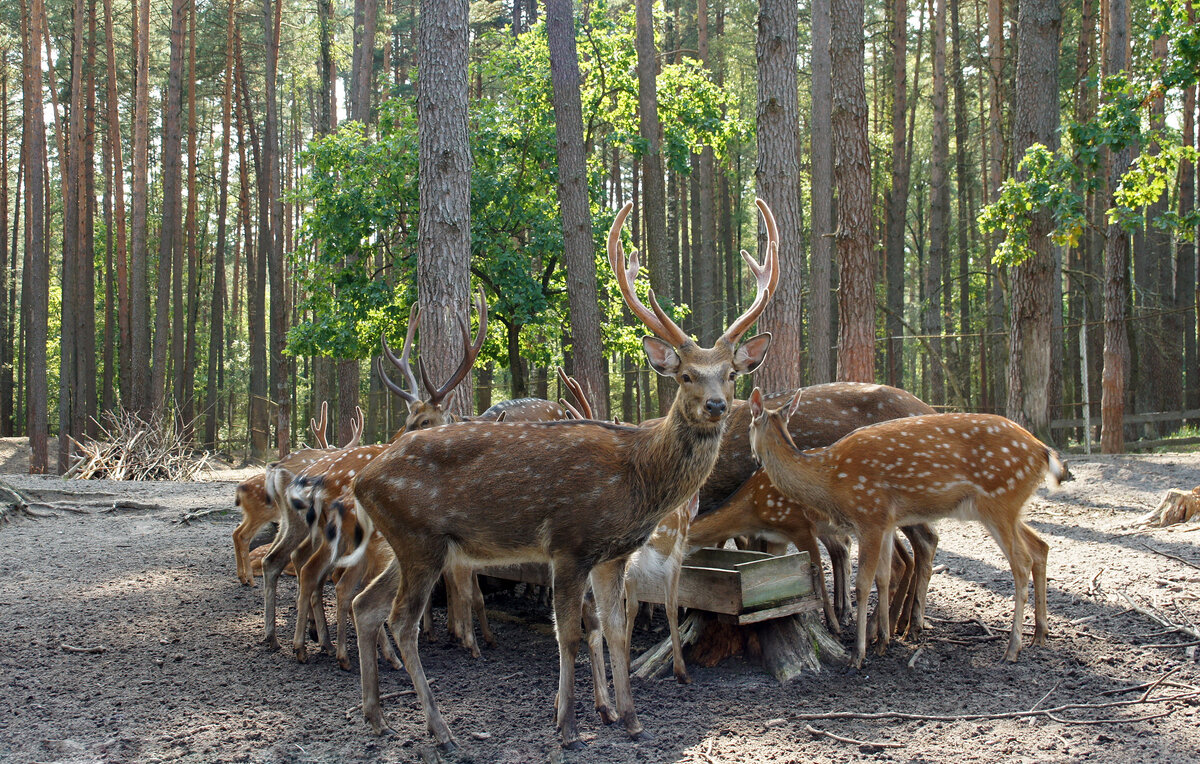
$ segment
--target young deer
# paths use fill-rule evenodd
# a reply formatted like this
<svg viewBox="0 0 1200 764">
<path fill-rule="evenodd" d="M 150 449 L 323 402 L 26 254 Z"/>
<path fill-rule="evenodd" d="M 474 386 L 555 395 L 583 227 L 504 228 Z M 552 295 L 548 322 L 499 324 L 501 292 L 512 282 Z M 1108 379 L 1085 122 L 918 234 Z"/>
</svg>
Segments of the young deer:
<svg viewBox="0 0 1200 764">
<path fill-rule="evenodd" d="M 711 348 L 700 348 L 661 309 L 651 293 L 649 309 L 636 296 L 633 285 L 639 266 L 633 255 L 627 271 L 619 230 L 632 205 L 623 207 L 609 232 L 608 255 L 627 305 L 656 336 L 642 340 L 652 367 L 681 384 L 669 413 L 655 428 L 633 428 L 591 421 L 532 423 L 472 423 L 415 432 L 370 464 L 355 481 L 355 499 L 393 547 L 404 568 L 392 613 L 392 631 L 423 707 L 428 728 L 444 749 L 455 746 L 431 693 L 419 658 L 416 627 L 434 582 L 447 564 L 479 565 L 545 561 L 551 565 L 560 668 L 556 718 L 565 747 L 581 748 L 574 711 L 574 664 L 580 641 L 582 600 L 589 576 L 610 650 L 618 714 L 633 738 L 642 736 L 630 692 L 623 597 L 624 573 L 629 556 L 645 542 L 664 517 L 697 491 L 715 463 L 735 378 L 758 367 L 766 353 L 771 336 L 762 334 L 736 346 L 769 301 L 778 276 L 777 231 L 766 205 L 760 201 L 769 232 L 765 266 L 744 255 L 757 278 L 758 293 L 752 305 Z M 378 697 L 364 678 L 364 713 L 377 731 L 384 727 Z M 356 598 L 355 622 L 363 627 Z"/>
<path fill-rule="evenodd" d="M 1023 506 L 1048 472 L 1056 485 L 1064 469 L 1055 453 L 1023 428 L 1000 416 L 979 414 L 934 414 L 886 422 L 857 430 L 828 447 L 803 451 L 796 447 L 785 424 L 791 409 L 799 404 L 800 391 L 789 406 L 767 412 L 757 388 L 751 396 L 750 443 L 774 484 L 782 493 L 838 523 L 853 527 L 860 546 L 857 576 L 857 651 L 854 664 L 861 668 L 867 645 L 867 603 L 873 580 L 880 600 L 876 617 L 879 655 L 885 652 L 890 636 L 888 593 L 892 545 L 883 542 L 897 526 L 916 521 L 932 522 L 951 515 L 983 522 L 1008 559 L 1015 582 L 1015 609 L 1006 660 L 1015 661 L 1021 648 L 1021 628 L 1031 570 L 1035 595 L 1035 645 L 1044 643 L 1047 634 L 1046 579 L 1047 544 L 1020 519 Z"/>
<path fill-rule="evenodd" d="M 279 518 L 278 509 L 268 496 L 266 489 L 266 473 L 252 477 L 238 485 L 235 494 L 235 505 L 242 510 L 242 521 L 233 533 L 237 574 L 240 581 L 247 586 L 254 586 L 254 575 L 249 562 L 249 544 L 262 526 Z M 319 458 L 316 454 L 329 448 L 325 435 L 327 424 L 327 402 L 322 401 L 320 420 L 313 419 L 309 422 L 320 449 L 307 449 L 292 463 L 303 466 Z M 362 409 L 356 409 L 358 413 L 357 423 L 351 423 L 355 433 L 354 446 L 362 432 Z"/>
<path fill-rule="evenodd" d="M 811 555 L 815 548 L 802 528 L 776 527 L 768 518 L 779 515 L 787 526 L 809 519 L 798 506 L 765 513 L 765 520 L 758 519 L 771 506 L 757 506 L 755 518 L 739 510 L 753 508 L 744 501 L 754 498 L 753 486 L 746 485 L 759 467 L 750 452 L 748 436 L 750 413 L 747 401 L 734 401 L 728 416 L 729 421 L 716 466 L 700 492 L 700 510 L 696 525 L 705 536 L 715 532 L 714 524 L 725 526 L 734 535 L 774 536 L 779 540 L 793 530 L 807 543 Z M 788 422 L 789 432 L 800 449 L 827 446 L 859 427 L 899 418 L 934 413 L 934 409 L 904 390 L 883 385 L 848 382 L 836 382 L 805 387 L 799 403 Z M 901 620 L 914 637 L 920 632 L 925 596 L 937 543 L 937 535 L 928 524 L 920 523 L 902 529 L 913 545 L 915 569 L 904 577 L 906 595 L 895 603 Z M 826 528 L 820 537 L 829 552 L 834 581 L 833 610 L 836 618 L 829 618 L 827 595 L 823 595 L 828 623 L 835 632 L 850 610 L 849 547 L 844 541 L 848 529 Z M 763 396 L 766 403 L 787 402 L 796 394 L 795 390 Z M 709 514 L 723 508 L 721 519 L 707 520 Z M 725 541 L 712 536 L 704 543 L 717 545 Z M 735 493 L 744 490 L 736 505 L 729 506 Z M 811 556 L 815 566 L 820 558 Z M 739 517 L 747 522 L 739 527 Z M 819 567 L 813 571 L 823 577 Z"/>
</svg>

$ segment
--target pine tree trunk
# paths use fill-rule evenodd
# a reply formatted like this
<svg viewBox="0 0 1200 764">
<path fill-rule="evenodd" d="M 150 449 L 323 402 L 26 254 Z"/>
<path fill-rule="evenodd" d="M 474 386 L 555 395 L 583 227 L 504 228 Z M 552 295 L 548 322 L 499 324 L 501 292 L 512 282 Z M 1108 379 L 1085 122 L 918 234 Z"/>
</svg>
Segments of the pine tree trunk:
<svg viewBox="0 0 1200 764">
<path fill-rule="evenodd" d="M 422 347 L 438 350 L 423 357 L 432 379 L 449 379 L 461 357 L 460 321 L 468 321 L 470 237 L 470 159 L 467 118 L 468 84 L 468 29 L 469 3 L 465 0 L 431 0 L 422 6 L 419 31 L 417 97 L 419 164 L 418 281 L 421 314 Z M 455 395 L 453 410 L 461 415 L 469 412 L 470 395 Z M 471 374 L 463 382 L 465 390 L 471 390 Z"/>
<path fill-rule="evenodd" d="M 558 191 L 564 238 L 564 263 L 567 275 L 567 289 L 573 347 L 574 374 L 591 397 L 595 417 L 607 420 L 608 411 L 603 372 L 603 351 L 600 335 L 600 313 L 596 298 L 595 256 L 588 200 L 578 59 L 571 0 L 549 0 L 546 5 L 547 29 L 553 91 L 558 167 Z"/>
<path fill-rule="evenodd" d="M 947 113 L 946 52 L 946 0 L 930 0 L 933 29 L 933 47 L 932 152 L 930 164 L 930 243 L 924 276 L 925 280 L 925 295 L 922 310 L 922 332 L 928 336 L 927 340 L 931 355 L 929 369 L 930 404 L 939 406 L 945 403 L 945 381 L 943 371 L 945 355 L 942 351 L 942 304 L 946 296 L 943 287 L 943 274 L 948 265 L 949 211 L 949 189 L 947 175 L 949 140 Z"/>
<path fill-rule="evenodd" d="M 969 410 L 971 403 L 971 353 L 968 335 L 971 331 L 970 316 L 970 245 L 974 213 L 971 194 L 975 188 L 968 159 L 969 123 L 967 115 L 967 96 L 962 62 L 963 32 L 960 22 L 960 0 L 950 0 L 951 23 L 954 43 L 951 68 L 953 77 L 956 162 L 955 177 L 956 181 L 959 326 L 958 331 L 961 336 L 956 345 L 956 368 L 957 384 L 961 386 L 962 398 L 955 402 L 960 409 Z"/>
<path fill-rule="evenodd" d="M 134 27 L 135 86 L 134 127 L 132 146 L 131 229 L 129 316 L 131 344 L 129 358 L 130 386 L 129 407 L 143 417 L 148 416 L 153 406 L 151 391 L 151 346 L 148 274 L 149 270 L 147 211 L 148 207 L 149 95 L 149 0 L 136 0 L 137 8 Z"/>
<path fill-rule="evenodd" d="M 1105 250 L 1104 277 L 1104 340 L 1101 417 L 1101 448 L 1103 453 L 1122 453 L 1124 449 L 1124 415 L 1129 348 L 1125 320 L 1125 305 L 1128 268 L 1129 236 L 1117 223 L 1108 223 Z M 1128 68 L 1128 52 L 1129 21 L 1127 0 L 1108 0 L 1107 33 L 1105 48 L 1104 76 L 1113 75 Z M 1115 206 L 1113 195 L 1132 158 L 1130 149 L 1112 152 L 1108 160 L 1108 206 Z"/>
<path fill-rule="evenodd" d="M 170 64 L 164 108 L 162 149 L 163 179 L 162 227 L 160 231 L 155 330 L 153 345 L 154 361 L 151 384 L 151 391 L 154 408 L 159 411 L 164 410 L 168 365 L 168 347 L 173 349 L 171 357 L 176 363 L 175 371 L 179 373 L 182 360 L 182 320 L 180 298 L 182 283 L 178 275 L 182 261 L 181 114 L 186 0 L 172 0 L 170 30 Z M 172 321 L 171 301 L 172 285 L 176 293 L 175 315 L 178 320 Z M 180 384 L 176 384 L 174 405 L 179 405 Z M 169 330 L 174 341 L 169 343 Z"/>
<path fill-rule="evenodd" d="M 46 152 L 41 78 L 42 66 L 40 44 L 44 31 L 46 15 L 43 0 L 30 0 L 28 13 L 22 0 L 24 107 L 24 123 L 27 202 L 26 213 L 28 290 L 22 303 L 23 311 L 22 324 L 26 334 L 26 362 L 28 366 L 26 390 L 26 430 L 29 435 L 31 451 L 30 472 L 36 474 L 45 473 L 48 468 L 47 371 L 46 349 L 49 296 L 49 260 L 42 243 L 46 240 L 45 214 Z"/>
<path fill-rule="evenodd" d="M 1030 242 L 1032 253 L 1028 260 L 1012 269 L 1007 413 L 1009 418 L 1028 428 L 1044 440 L 1049 439 L 1052 306 L 1054 266 L 1049 236 L 1054 225 L 1050 211 L 1038 209 L 1031 213 Z M 1059 118 L 1057 78 L 1061 15 L 1057 0 L 1028 0 L 1019 6 L 1017 75 L 1013 137 L 1014 173 L 1027 148 L 1036 143 L 1056 148 Z"/>
<path fill-rule="evenodd" d="M 193 438 L 196 415 L 195 400 L 196 331 L 198 321 L 200 262 L 197 247 L 196 235 L 198 203 L 196 177 L 197 150 L 196 75 L 196 15 L 195 0 L 192 0 L 189 10 L 188 71 L 188 153 L 187 204 L 185 218 L 187 273 L 187 299 L 185 316 L 183 365 L 180 374 L 182 381 L 182 416 L 186 437 Z"/>
<path fill-rule="evenodd" d="M 840 281 L 838 297 L 838 380 L 874 382 L 875 295 L 871 241 L 872 198 L 867 129 L 867 106 L 864 82 L 863 0 L 833 0 L 831 7 L 832 110 L 831 115 L 834 156 L 834 178 L 837 191 L 837 228 L 834 235 Z"/>
<path fill-rule="evenodd" d="M 8 76 L 9 72 L 7 64 L 0 71 L 0 145 L 3 149 L 0 153 L 0 437 L 12 436 L 13 356 L 13 317 L 9 310 L 10 278 L 15 277 L 15 269 L 10 270 L 8 266 L 9 260 L 8 236 L 9 224 L 9 176 L 8 153 L 9 139 Z M 19 215 L 18 211 L 14 216 L 14 229 Z M 19 179 L 15 194 L 19 196 Z M 13 245 L 15 254 L 15 240 Z"/>
<path fill-rule="evenodd" d="M 658 69 L 651 0 L 636 0 L 636 35 L 640 132 L 646 147 L 642 160 L 642 172 L 645 187 L 643 212 L 646 230 L 646 263 L 650 270 L 651 283 L 657 296 L 666 303 L 674 304 L 678 302 L 675 273 L 677 266 L 668 247 L 666 212 L 667 196 L 665 192 L 663 158 L 660 150 L 661 138 L 656 82 Z M 658 409 L 665 412 L 674 396 L 674 381 L 661 377 L 658 386 Z"/>
<path fill-rule="evenodd" d="M 1196 318 L 1197 274 L 1196 269 L 1197 241 L 1194 236 L 1190 242 L 1185 239 L 1179 240 L 1176 261 L 1177 276 L 1174 299 L 1174 304 L 1181 318 L 1184 349 L 1184 376 L 1186 380 L 1184 391 L 1185 408 L 1192 409 L 1200 407 L 1200 380 L 1196 377 L 1200 371 L 1197 360 L 1197 327 Z M 1196 166 L 1186 159 L 1180 162 L 1179 207 L 1181 214 L 1194 208 L 1196 200 L 1195 189 Z M 1196 84 L 1185 89 L 1182 124 L 1182 142 L 1184 146 L 1196 146 Z M 1195 5 L 1189 7 L 1189 23 L 1195 25 Z"/>
<path fill-rule="evenodd" d="M 892 55 L 893 93 L 891 114 L 892 130 L 892 176 L 887 201 L 887 220 L 885 260 L 886 266 L 886 294 L 887 314 L 885 319 L 887 378 L 889 385 L 900 386 L 903 380 L 903 334 L 905 235 L 909 182 L 909 170 L 905 148 L 907 101 L 907 26 L 908 10 L 906 0 L 892 0 Z M 814 145 L 814 171 L 816 148 Z M 816 26 L 814 15 L 814 35 Z"/>
<path fill-rule="evenodd" d="M 224 377 L 225 339 L 226 267 L 226 244 L 228 204 L 228 181 L 230 160 L 231 120 L 233 85 L 233 38 L 236 13 L 234 4 L 230 3 L 227 15 L 226 32 L 226 47 L 222 107 L 222 139 L 219 178 L 217 189 L 217 229 L 213 268 L 214 272 L 212 293 L 206 392 L 204 441 L 210 449 L 217 449 L 222 411 L 222 397 L 225 391 Z"/>
<path fill-rule="evenodd" d="M 755 372 L 755 384 L 769 391 L 793 389 L 802 385 L 802 296 L 804 263 L 799 215 L 799 149 L 797 71 L 797 5 L 785 0 L 763 0 L 759 6 L 756 52 L 758 71 L 756 122 L 757 148 L 756 183 L 759 195 L 772 209 L 780 230 L 779 252 L 780 275 L 776 294 L 759 320 L 759 330 L 771 332 L 773 361 Z M 760 225 L 758 256 L 760 262 L 765 256 L 765 229 Z"/>
</svg>

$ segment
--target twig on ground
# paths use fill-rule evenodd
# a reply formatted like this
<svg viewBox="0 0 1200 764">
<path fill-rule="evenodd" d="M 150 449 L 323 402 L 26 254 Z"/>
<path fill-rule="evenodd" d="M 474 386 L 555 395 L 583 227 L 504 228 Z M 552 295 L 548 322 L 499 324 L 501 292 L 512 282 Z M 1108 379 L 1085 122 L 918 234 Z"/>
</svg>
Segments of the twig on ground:
<svg viewBox="0 0 1200 764">
<path fill-rule="evenodd" d="M 1100 584 L 1099 582 L 1102 575 L 1106 569 L 1102 567 L 1091 579 L 1087 588 L 1086 593 L 1089 596 L 1095 596 L 1100 591 Z"/>
<path fill-rule="evenodd" d="M 56 516 L 51 513 L 49 514 L 36 512 L 31 509 L 31 501 L 21 492 L 0 480 L 0 491 L 9 496 L 12 500 L 6 503 L 0 501 L 0 523 L 8 522 L 15 516 L 24 516 L 33 519 L 42 519 Z"/>
<path fill-rule="evenodd" d="M 1052 688 L 1035 703 L 1030 709 L 1032 711 L 1036 710 L 1048 697 L 1056 691 L 1061 684 L 1062 680 L 1060 678 Z"/>
<path fill-rule="evenodd" d="M 66 502 L 42 502 L 32 502 L 29 506 L 43 507 L 49 510 L 58 510 L 70 512 L 76 514 L 86 515 L 91 513 L 87 508 Z"/>
<path fill-rule="evenodd" d="M 198 509 L 186 512 L 173 522 L 177 524 L 188 525 L 191 521 L 199 519 L 212 514 L 229 511 L 229 507 L 216 507 L 218 508 Z"/>
<path fill-rule="evenodd" d="M 1069 711 L 1093 710 L 1141 705 L 1160 704 L 1190 701 L 1200 698 L 1200 690 L 1151 699 L 1143 697 L 1133 700 L 1098 703 L 1070 703 L 1047 709 L 1004 712 L 948 715 L 922 714 L 894 711 L 870 712 L 835 712 L 794 714 L 791 718 L 801 721 L 850 719 L 863 720 L 878 720 L 895 719 L 909 721 L 922 721 L 945 722 L 998 720 L 1040 716 L 1047 717 Z M 1122 723 L 1134 720 L 1116 720 Z M 1075 723 L 1068 720 L 1062 723 Z"/>
<path fill-rule="evenodd" d="M 107 648 L 101 645 L 88 647 L 75 646 L 63 643 L 59 647 L 64 651 L 69 653 L 84 654 L 100 654 L 106 651 Z"/>
<path fill-rule="evenodd" d="M 890 748 L 899 748 L 904 747 L 904 743 L 900 743 L 881 741 L 864 741 L 837 735 L 833 733 L 815 728 L 810 725 L 805 726 L 806 731 L 815 737 L 820 736 L 827 737 L 836 741 L 859 746 L 861 748 L 879 749 Z"/>
<path fill-rule="evenodd" d="M 1141 546 L 1159 555 L 1169 558 L 1196 569 L 1200 569 L 1200 564 L 1193 562 L 1153 547 L 1143 542 Z"/>
<path fill-rule="evenodd" d="M 1143 606 L 1134 601 L 1126 592 L 1120 592 L 1120 595 L 1132 609 L 1166 628 L 1189 635 L 1195 639 L 1200 640 L 1200 630 L 1194 626 L 1174 623 L 1159 610 L 1151 606 Z"/>
<path fill-rule="evenodd" d="M 916 663 L 919 658 L 923 653 L 925 649 L 923 645 L 917 649 L 908 661 L 907 666 L 909 669 L 913 669 Z"/>
<path fill-rule="evenodd" d="M 379 697 L 380 701 L 392 700 L 401 697 L 415 695 L 416 693 L 415 689 L 410 689 L 386 694 Z M 347 709 L 345 717 L 348 720 L 352 719 L 355 713 L 361 711 L 363 703 L 359 703 Z M 433 684 L 435 680 L 429 680 L 429 684 Z"/>
</svg>

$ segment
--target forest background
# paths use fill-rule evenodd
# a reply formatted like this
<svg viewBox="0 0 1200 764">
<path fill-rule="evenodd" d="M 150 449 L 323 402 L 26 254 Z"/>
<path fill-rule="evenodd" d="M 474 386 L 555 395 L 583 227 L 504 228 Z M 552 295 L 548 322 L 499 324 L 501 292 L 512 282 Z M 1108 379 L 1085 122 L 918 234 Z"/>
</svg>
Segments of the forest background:
<svg viewBox="0 0 1200 764">
<path fill-rule="evenodd" d="M 552 369 L 562 364 L 590 389 L 600 414 L 632 422 L 658 415 L 672 395 L 669 382 L 650 373 L 604 257 L 604 236 L 619 205 L 633 202 L 626 247 L 638 248 L 657 296 L 702 342 L 711 341 L 751 294 L 738 253 L 762 240 L 753 200 L 762 196 L 780 219 L 783 279 L 760 328 L 776 334 L 771 360 L 753 381 L 772 390 L 845 378 L 903 386 L 936 406 L 1005 413 L 1059 444 L 1080 440 L 1097 416 L 1104 450 L 1123 451 L 1127 438 L 1152 442 L 1200 415 L 1200 359 L 1197 355 L 1196 83 L 1200 54 L 1195 4 L 1180 0 L 937 0 L 663 1 L 270 0 L 19 0 L 0 7 L 0 435 L 30 435 L 33 472 L 64 470 L 79 439 L 99 436 L 107 412 L 124 409 L 160 426 L 178 426 L 201 447 L 264 459 L 295 446 L 319 400 L 333 401 L 342 442 L 355 404 L 365 403 L 367 443 L 389 438 L 405 414 L 375 372 L 381 334 L 399 347 L 414 300 L 422 304 L 420 347 L 434 385 L 459 363 L 471 281 L 485 292 L 492 321 L 461 411 L 480 411 L 504 397 L 559 397 Z"/>
</svg>

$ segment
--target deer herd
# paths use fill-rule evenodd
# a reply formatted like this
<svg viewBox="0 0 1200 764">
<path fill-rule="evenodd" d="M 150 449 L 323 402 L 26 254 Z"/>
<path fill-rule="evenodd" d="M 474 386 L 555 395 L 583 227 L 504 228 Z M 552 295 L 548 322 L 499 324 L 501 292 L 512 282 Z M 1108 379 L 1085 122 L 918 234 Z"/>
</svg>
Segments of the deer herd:
<svg viewBox="0 0 1200 764">
<path fill-rule="evenodd" d="M 243 520 L 233 534 L 239 580 L 254 585 L 249 541 L 266 522 L 278 522 L 278 532 L 262 560 L 266 643 L 277 648 L 275 607 L 279 576 L 290 563 L 299 580 L 293 652 L 304 663 L 310 632 L 348 670 L 347 627 L 354 617 L 365 718 L 377 734 L 386 728 L 380 704 L 377 655 L 409 673 L 432 737 L 446 750 L 455 745 L 426 679 L 419 652 L 418 633 L 431 630 L 430 593 L 440 577 L 447 582 L 447 627 L 476 657 L 475 620 L 486 642 L 493 644 L 475 571 L 491 566 L 533 562 L 548 565 L 559 658 L 555 719 L 564 747 L 581 748 L 574 703 L 576 655 L 585 635 L 592 660 L 596 708 L 606 723 L 619 721 L 634 740 L 645 734 L 635 712 L 630 682 L 629 644 L 639 585 L 659 580 L 665 587 L 676 679 L 690 683 L 677 635 L 677 585 L 684 557 L 692 549 L 746 536 L 808 552 L 829 628 L 838 633 L 850 611 L 850 538 L 857 540 L 855 666 L 862 667 L 871 631 L 881 655 L 893 635 L 919 635 L 938 536 L 931 524 L 948 515 L 982 522 L 1012 566 L 1016 603 L 1006 659 L 1015 662 L 1022 645 L 1021 629 L 1030 576 L 1034 582 L 1035 645 L 1046 641 L 1046 543 L 1020 518 L 1023 506 L 1048 473 L 1055 483 L 1065 471 L 1053 450 L 1003 416 L 939 413 L 906 391 L 874 384 L 831 383 L 765 396 L 756 387 L 747 402 L 733 398 L 736 379 L 765 363 L 771 334 L 742 338 L 771 301 L 779 276 L 777 225 L 766 203 L 757 201 L 768 234 L 761 262 L 742 252 L 756 283 L 756 297 L 711 347 L 701 347 L 662 310 L 651 289 L 647 307 L 637 295 L 638 255 L 624 253 L 620 234 L 631 204 L 619 211 L 608 235 L 608 259 L 628 308 L 651 332 L 642 342 L 650 366 L 679 385 L 666 416 L 635 426 L 593 420 L 582 388 L 563 375 L 578 404 L 524 398 L 495 405 L 478 417 L 458 417 L 449 410 L 456 386 L 467 376 L 483 344 L 488 319 L 482 291 L 476 301 L 479 328 L 474 340 L 463 322 L 464 357 L 442 386 L 433 385 L 422 362 L 412 372 L 412 346 L 421 315 L 414 306 L 399 357 L 383 341 L 379 370 L 385 385 L 408 404 L 404 427 L 385 445 L 360 445 L 361 411 L 350 443 L 334 449 L 325 442 L 326 408 L 312 424 L 318 447 L 294 452 L 236 488 Z M 336 649 L 332 646 L 323 604 L 324 583 L 336 579 Z M 817 540 L 829 553 L 834 595 L 826 590 Z M 872 583 L 877 591 L 877 612 L 869 623 L 866 611 Z M 607 642 L 614 698 L 610 699 L 602 647 Z M 404 385 L 389 378 L 383 359 L 403 374 Z M 896 532 L 910 541 L 911 556 Z"/>
</svg>

